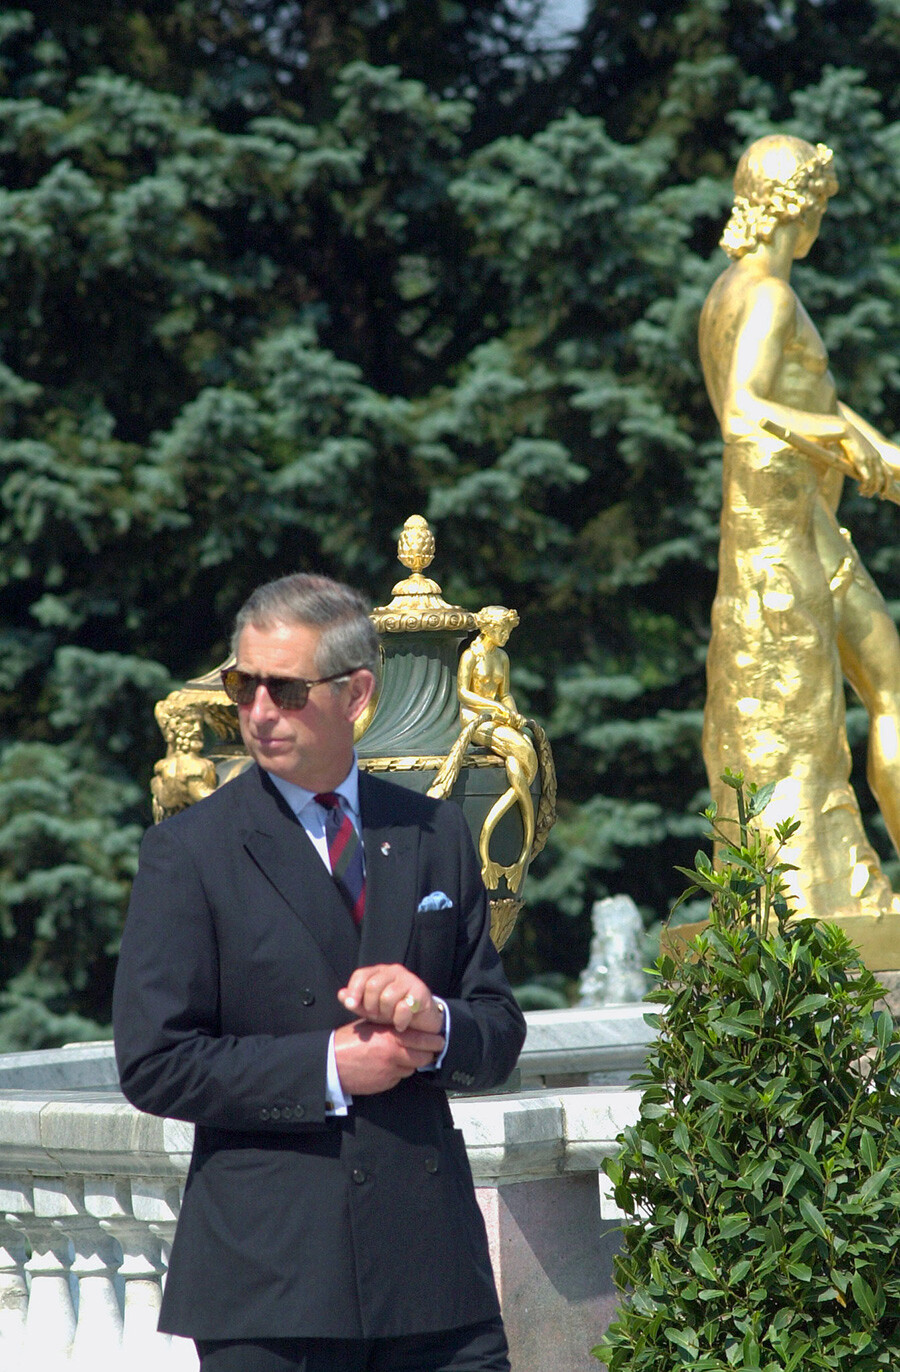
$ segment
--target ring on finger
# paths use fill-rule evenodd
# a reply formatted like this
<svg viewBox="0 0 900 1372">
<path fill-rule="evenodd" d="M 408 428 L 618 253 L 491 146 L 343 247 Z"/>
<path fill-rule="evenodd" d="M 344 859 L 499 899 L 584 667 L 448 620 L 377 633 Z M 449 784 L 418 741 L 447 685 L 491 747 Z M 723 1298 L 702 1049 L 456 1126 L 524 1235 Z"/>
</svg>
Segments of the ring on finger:
<svg viewBox="0 0 900 1372">
<path fill-rule="evenodd" d="M 422 1007 L 421 1001 L 410 992 L 404 998 L 403 1003 L 409 1008 L 413 1015 L 417 1014 L 421 1011 Z"/>
</svg>

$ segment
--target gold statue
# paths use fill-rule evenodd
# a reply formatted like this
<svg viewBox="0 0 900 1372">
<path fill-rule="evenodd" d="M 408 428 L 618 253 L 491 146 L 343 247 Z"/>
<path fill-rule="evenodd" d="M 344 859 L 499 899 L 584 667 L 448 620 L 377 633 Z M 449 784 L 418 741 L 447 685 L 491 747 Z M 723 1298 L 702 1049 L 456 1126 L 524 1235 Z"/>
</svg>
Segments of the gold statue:
<svg viewBox="0 0 900 1372">
<path fill-rule="evenodd" d="M 516 611 L 500 606 L 486 606 L 474 616 L 480 633 L 461 656 L 458 671 L 458 690 L 461 724 L 473 741 L 488 747 L 504 760 L 510 788 L 494 802 L 484 822 L 479 838 L 479 852 L 484 882 L 489 889 L 496 888 L 502 875 L 510 890 L 517 894 L 523 883 L 535 836 L 535 809 L 530 787 L 538 771 L 538 760 L 534 745 L 524 730 L 525 720 L 518 712 L 510 690 L 509 659 L 504 647 L 512 630 L 519 622 Z M 520 809 L 524 833 L 522 848 L 515 864 L 504 866 L 491 859 L 489 851 L 491 838 L 502 816 L 517 803 Z"/>
<path fill-rule="evenodd" d="M 732 261 L 708 294 L 700 320 L 700 353 L 706 385 L 724 437 L 723 498 L 718 583 L 708 658 L 703 750 L 714 798 L 723 814 L 731 809 L 719 776 L 728 766 L 758 783 L 779 783 L 766 815 L 768 824 L 794 814 L 802 823 L 787 859 L 797 865 L 793 880 L 799 913 L 818 916 L 877 915 L 900 907 L 866 837 L 850 780 L 842 674 L 851 682 L 870 715 L 868 777 L 895 846 L 900 847 L 900 640 L 882 599 L 836 515 L 845 473 L 855 477 L 863 494 L 897 499 L 895 476 L 900 450 L 837 399 L 824 344 L 789 282 L 792 263 L 808 254 L 817 237 L 827 200 L 838 189 L 829 148 L 774 134 L 754 142 L 741 158 L 734 179 L 735 205 L 721 242 Z"/>
<path fill-rule="evenodd" d="M 153 777 L 150 783 L 154 823 L 158 823 L 213 792 L 218 787 L 215 763 L 202 755 L 204 743 L 203 728 L 204 711 L 202 706 L 189 701 L 187 692 L 178 691 L 156 704 L 154 713 L 167 744 L 167 755 L 155 764 Z"/>
</svg>

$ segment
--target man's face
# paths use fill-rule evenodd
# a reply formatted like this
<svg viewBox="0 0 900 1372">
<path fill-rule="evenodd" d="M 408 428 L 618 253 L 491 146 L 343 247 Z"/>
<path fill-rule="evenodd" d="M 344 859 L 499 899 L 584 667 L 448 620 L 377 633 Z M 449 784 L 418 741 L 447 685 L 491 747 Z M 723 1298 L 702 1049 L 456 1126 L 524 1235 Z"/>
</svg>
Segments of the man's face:
<svg viewBox="0 0 900 1372">
<path fill-rule="evenodd" d="M 368 702 L 375 681 L 369 671 L 359 671 L 334 690 L 330 683 L 312 687 L 303 710 L 277 708 L 264 685 L 258 686 L 252 705 L 237 707 L 241 732 L 247 751 L 265 771 L 315 792 L 332 789 L 344 779 L 352 763 L 353 723 Z M 263 630 L 248 624 L 241 633 L 236 656 L 238 668 L 257 676 L 317 679 L 322 675 L 314 658 L 321 631 L 302 624 L 279 623 Z"/>
</svg>

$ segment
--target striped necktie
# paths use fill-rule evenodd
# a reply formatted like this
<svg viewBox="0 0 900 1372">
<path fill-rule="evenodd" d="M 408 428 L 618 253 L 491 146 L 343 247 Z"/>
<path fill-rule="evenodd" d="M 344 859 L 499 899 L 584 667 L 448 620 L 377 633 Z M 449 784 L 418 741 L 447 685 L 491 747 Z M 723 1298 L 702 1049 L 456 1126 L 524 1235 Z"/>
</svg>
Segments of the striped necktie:
<svg viewBox="0 0 900 1372">
<path fill-rule="evenodd" d="M 314 800 L 326 810 L 325 832 L 333 878 L 345 900 L 356 924 L 360 925 L 363 915 L 365 900 L 365 885 L 362 844 L 354 826 L 342 807 L 339 796 L 333 792 L 315 794 Z"/>
</svg>

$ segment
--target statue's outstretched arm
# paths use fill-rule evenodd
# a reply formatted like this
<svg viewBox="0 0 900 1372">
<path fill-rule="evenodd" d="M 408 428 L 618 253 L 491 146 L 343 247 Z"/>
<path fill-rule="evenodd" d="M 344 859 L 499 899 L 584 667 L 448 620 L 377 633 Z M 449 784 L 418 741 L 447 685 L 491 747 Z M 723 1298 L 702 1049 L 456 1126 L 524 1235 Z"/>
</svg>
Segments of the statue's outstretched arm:
<svg viewBox="0 0 900 1372">
<path fill-rule="evenodd" d="M 843 402 L 838 402 L 838 407 L 842 415 L 848 422 L 851 432 L 851 443 L 853 436 L 858 435 L 868 442 L 876 451 L 884 464 L 890 469 L 891 475 L 900 477 L 900 446 L 888 439 L 872 425 Z"/>
</svg>

